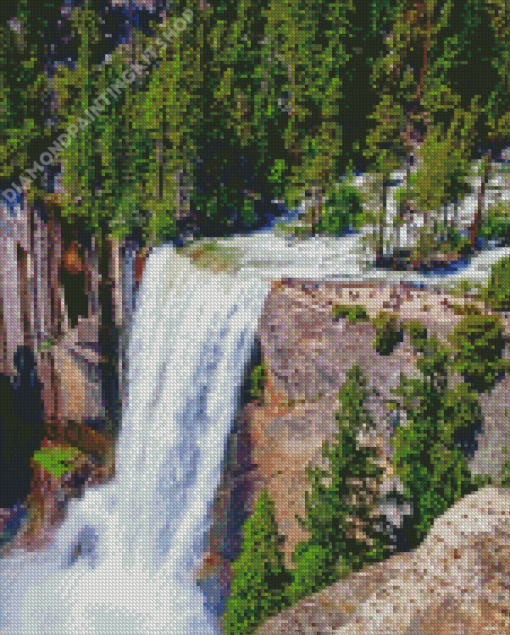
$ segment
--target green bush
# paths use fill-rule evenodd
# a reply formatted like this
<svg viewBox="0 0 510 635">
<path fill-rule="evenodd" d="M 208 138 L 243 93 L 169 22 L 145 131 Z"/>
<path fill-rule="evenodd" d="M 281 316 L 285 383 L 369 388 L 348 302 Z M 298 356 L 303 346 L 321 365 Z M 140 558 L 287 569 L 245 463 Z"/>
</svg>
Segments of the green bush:
<svg viewBox="0 0 510 635">
<path fill-rule="evenodd" d="M 347 316 L 348 320 L 352 322 L 367 321 L 370 319 L 365 309 L 362 305 L 356 305 L 352 307 Z"/>
<path fill-rule="evenodd" d="M 406 325 L 410 337 L 411 345 L 419 352 L 424 352 L 427 340 L 428 333 L 426 327 L 418 320 L 410 320 Z"/>
<path fill-rule="evenodd" d="M 284 555 L 280 547 L 284 539 L 279 533 L 274 513 L 274 504 L 267 491 L 263 490 L 255 505 L 254 511 L 243 527 L 243 540 L 240 554 L 232 566 L 232 579 L 230 595 L 226 603 L 226 609 L 222 619 L 225 635 L 250 635 L 267 619 L 286 608 L 289 604 L 285 590 L 292 581 L 292 577 L 284 565 Z"/>
<path fill-rule="evenodd" d="M 396 345 L 402 341 L 403 337 L 403 328 L 395 315 L 384 312 L 380 312 L 374 322 L 376 327 L 376 336 L 374 346 L 376 351 L 381 355 L 386 356 L 392 353 Z"/>
<path fill-rule="evenodd" d="M 510 240 L 510 211 L 508 203 L 500 202 L 495 205 L 488 208 L 484 221 L 480 229 L 479 236 L 488 239 L 498 239 Z"/>
<path fill-rule="evenodd" d="M 505 347 L 505 338 L 502 324 L 498 316 L 480 315 L 466 315 L 456 327 L 449 338 L 455 347 L 454 368 L 464 376 L 466 380 L 475 384 L 479 392 L 485 392 L 493 388 L 499 375 L 507 369 L 507 362 L 501 358 Z"/>
<path fill-rule="evenodd" d="M 471 244 L 470 240 L 468 238 L 462 237 L 459 242 L 458 246 L 456 247 L 455 252 L 461 256 L 466 256 L 472 253 L 473 250 Z"/>
<path fill-rule="evenodd" d="M 73 463 L 81 454 L 78 448 L 57 446 L 55 447 L 44 447 L 34 453 L 34 461 L 38 463 L 57 477 L 61 476 L 66 472 L 72 469 Z"/>
<path fill-rule="evenodd" d="M 492 267 L 491 276 L 487 287 L 482 293 L 485 300 L 490 308 L 497 311 L 506 311 L 510 310 L 510 255 L 495 263 Z"/>
<path fill-rule="evenodd" d="M 322 215 L 317 224 L 316 228 L 318 232 L 330 235 L 340 235 L 346 229 L 350 227 L 357 229 L 360 225 L 360 220 L 363 209 L 362 198 L 355 186 L 345 183 L 333 188 L 326 193 L 328 198 L 322 211 Z"/>
<path fill-rule="evenodd" d="M 260 399 L 262 396 L 266 379 L 266 371 L 265 367 L 263 363 L 254 367 L 251 373 L 250 378 L 250 395 L 252 399 Z"/>
<path fill-rule="evenodd" d="M 292 571 L 293 581 L 287 588 L 286 593 L 291 605 L 295 604 L 304 598 L 334 583 L 344 575 L 345 571 L 335 563 L 331 548 L 308 542 L 304 542 L 299 544 L 292 556 L 292 560 L 296 565 L 296 569 Z"/>
<path fill-rule="evenodd" d="M 369 317 L 365 309 L 362 305 L 345 305 L 337 304 L 333 306 L 333 314 L 335 318 L 348 318 L 350 322 L 368 321 Z"/>
<path fill-rule="evenodd" d="M 510 488 L 510 461 L 506 460 L 503 465 L 500 475 L 500 479 L 499 484 L 501 487 Z M 502 450 L 504 454 L 508 454 L 508 449 L 506 445 Z"/>
<path fill-rule="evenodd" d="M 336 304 L 334 304 L 332 308 L 333 314 L 335 318 L 346 318 L 352 308 L 350 305 Z"/>
</svg>

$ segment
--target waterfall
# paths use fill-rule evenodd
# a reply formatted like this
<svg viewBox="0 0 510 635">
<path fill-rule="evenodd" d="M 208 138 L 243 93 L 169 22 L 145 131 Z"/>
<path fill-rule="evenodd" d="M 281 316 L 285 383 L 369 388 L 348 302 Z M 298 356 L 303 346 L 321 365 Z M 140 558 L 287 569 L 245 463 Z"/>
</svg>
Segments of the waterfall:
<svg viewBox="0 0 510 635">
<path fill-rule="evenodd" d="M 154 250 L 148 261 L 130 335 L 128 397 L 116 451 L 116 477 L 111 483 L 87 490 L 82 498 L 70 502 L 67 516 L 50 546 L 39 553 L 14 552 L 0 562 L 0 633 L 7 635 L 215 635 L 220 632 L 217 623 L 192 575 L 203 554 L 213 499 L 221 477 L 223 457 L 227 439 L 239 402 L 239 390 L 251 351 L 259 317 L 269 286 L 262 278 L 236 274 L 214 274 L 198 268 L 167 244 Z"/>
</svg>

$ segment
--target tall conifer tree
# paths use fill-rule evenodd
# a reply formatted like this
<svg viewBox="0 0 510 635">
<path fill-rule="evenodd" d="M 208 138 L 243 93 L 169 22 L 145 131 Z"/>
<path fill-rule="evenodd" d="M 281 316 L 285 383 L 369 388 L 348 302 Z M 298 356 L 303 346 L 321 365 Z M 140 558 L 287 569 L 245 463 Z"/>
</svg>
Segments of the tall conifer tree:
<svg viewBox="0 0 510 635">
<path fill-rule="evenodd" d="M 274 504 L 267 491 L 263 490 L 258 499 L 253 513 L 244 525 L 241 552 L 233 565 L 233 576 L 230 593 L 226 606 L 226 610 L 222 618 L 225 635 L 250 635 L 268 618 L 284 609 L 289 604 L 284 590 L 291 579 L 284 565 L 284 557 L 280 546 L 284 538 L 279 533 L 274 514 Z"/>
</svg>

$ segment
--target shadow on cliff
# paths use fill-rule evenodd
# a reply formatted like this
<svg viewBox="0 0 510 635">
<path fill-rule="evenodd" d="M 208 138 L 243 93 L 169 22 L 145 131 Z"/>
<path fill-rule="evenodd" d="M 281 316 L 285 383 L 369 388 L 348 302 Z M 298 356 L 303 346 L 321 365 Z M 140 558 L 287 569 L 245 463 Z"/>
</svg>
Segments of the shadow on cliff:
<svg viewBox="0 0 510 635">
<path fill-rule="evenodd" d="M 257 483 L 256 465 L 252 461 L 253 444 L 248 427 L 248 421 L 247 410 L 253 398 L 250 392 L 251 384 L 250 376 L 253 368 L 261 362 L 261 352 L 260 343 L 257 339 L 253 348 L 250 360 L 246 368 L 245 379 L 240 389 L 240 409 L 227 443 L 225 479 L 230 486 L 230 494 L 226 511 L 226 535 L 223 541 L 222 556 L 232 563 L 238 557 L 242 540 L 242 527 L 252 511 L 255 495 L 258 490 Z"/>
<path fill-rule="evenodd" d="M 0 437 L 1 441 L 0 488 L 0 507 L 9 508 L 18 505 L 26 499 L 30 491 L 32 475 L 31 459 L 35 451 L 40 448 L 44 433 L 43 407 L 40 382 L 38 378 L 35 357 L 32 350 L 27 346 L 19 346 L 14 356 L 14 361 L 18 374 L 14 379 L 0 374 Z"/>
</svg>

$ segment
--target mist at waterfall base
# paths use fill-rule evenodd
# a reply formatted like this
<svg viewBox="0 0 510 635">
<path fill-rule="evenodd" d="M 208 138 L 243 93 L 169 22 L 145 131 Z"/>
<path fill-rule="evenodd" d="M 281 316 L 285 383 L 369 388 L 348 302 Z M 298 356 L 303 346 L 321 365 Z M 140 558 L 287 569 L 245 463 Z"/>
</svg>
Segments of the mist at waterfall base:
<svg viewBox="0 0 510 635">
<path fill-rule="evenodd" d="M 7 635 L 219 635 L 218 616 L 193 577 L 205 550 L 205 537 L 211 522 L 211 507 L 221 476 L 226 443 L 239 402 L 239 394 L 268 286 L 264 280 L 240 274 L 213 274 L 197 268 L 167 244 L 156 249 L 149 257 L 130 336 L 128 398 L 116 451 L 116 478 L 109 484 L 89 489 L 82 498 L 70 502 L 67 517 L 50 546 L 37 554 L 16 550 L 0 561 L 0 633 Z"/>
</svg>

